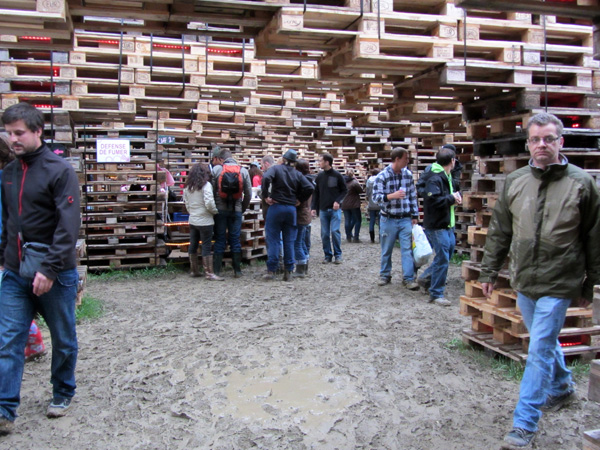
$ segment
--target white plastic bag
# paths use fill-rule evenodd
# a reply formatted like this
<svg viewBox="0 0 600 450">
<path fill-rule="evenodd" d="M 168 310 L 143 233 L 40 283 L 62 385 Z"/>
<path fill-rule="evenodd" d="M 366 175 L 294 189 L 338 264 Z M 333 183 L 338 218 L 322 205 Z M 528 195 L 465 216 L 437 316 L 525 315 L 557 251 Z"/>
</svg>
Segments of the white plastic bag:
<svg viewBox="0 0 600 450">
<path fill-rule="evenodd" d="M 414 225 L 412 229 L 413 245 L 413 256 L 415 263 L 415 267 L 420 267 L 428 263 L 433 255 L 433 251 L 423 229 L 420 225 Z"/>
</svg>

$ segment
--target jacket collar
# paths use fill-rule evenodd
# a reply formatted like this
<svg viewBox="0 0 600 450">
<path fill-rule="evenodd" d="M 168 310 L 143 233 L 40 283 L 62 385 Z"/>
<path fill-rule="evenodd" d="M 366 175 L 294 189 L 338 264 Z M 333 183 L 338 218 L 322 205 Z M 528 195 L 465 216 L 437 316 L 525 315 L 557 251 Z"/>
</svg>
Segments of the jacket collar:
<svg viewBox="0 0 600 450">
<path fill-rule="evenodd" d="M 42 145 L 32 152 L 23 154 L 24 155 L 18 156 L 17 155 L 17 159 L 22 160 L 25 164 L 29 165 L 32 162 L 47 149 L 46 143 L 42 140 Z"/>
<path fill-rule="evenodd" d="M 541 180 L 547 181 L 551 181 L 559 179 L 563 177 L 566 171 L 568 164 L 568 160 L 565 155 L 559 154 L 560 161 L 559 163 L 551 164 L 544 170 L 540 168 L 534 166 L 531 158 L 529 161 L 529 165 L 533 176 Z"/>
</svg>

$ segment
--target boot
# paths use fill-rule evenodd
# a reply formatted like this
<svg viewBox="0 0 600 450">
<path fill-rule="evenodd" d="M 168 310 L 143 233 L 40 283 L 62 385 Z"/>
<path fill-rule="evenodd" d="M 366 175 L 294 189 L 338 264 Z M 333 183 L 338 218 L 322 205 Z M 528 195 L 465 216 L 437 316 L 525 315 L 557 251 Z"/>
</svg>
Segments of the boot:
<svg viewBox="0 0 600 450">
<path fill-rule="evenodd" d="M 196 277 L 200 276 L 198 264 L 198 259 L 197 254 L 193 253 L 195 254 L 189 254 L 190 270 L 189 275 L 192 277 Z"/>
<path fill-rule="evenodd" d="M 268 271 L 267 273 L 263 274 L 261 278 L 264 280 L 268 281 L 275 280 L 276 276 L 276 274 L 277 273 Z"/>
<path fill-rule="evenodd" d="M 204 271 L 205 275 L 205 278 L 212 281 L 224 281 L 224 278 L 223 278 L 212 273 L 213 261 L 213 256 L 211 255 L 202 258 Z"/>
<path fill-rule="evenodd" d="M 375 243 L 375 232 L 373 231 L 369 231 L 370 239 L 371 239 L 371 243 Z"/>
<path fill-rule="evenodd" d="M 241 270 L 241 253 L 239 252 L 235 252 L 237 253 L 232 253 L 232 261 L 234 272 L 234 278 L 239 278 L 243 276 L 243 274 Z"/>
<path fill-rule="evenodd" d="M 293 274 L 294 277 L 301 278 L 305 278 L 306 272 L 307 264 L 296 264 L 296 269 L 294 273 Z"/>
<path fill-rule="evenodd" d="M 283 281 L 292 281 L 292 272 L 288 270 L 284 270 L 283 277 Z"/>
<path fill-rule="evenodd" d="M 222 267 L 223 253 L 214 253 L 213 258 L 213 273 L 218 276 L 220 276 L 222 269 Z"/>
<path fill-rule="evenodd" d="M 305 265 L 304 272 L 305 275 L 309 274 L 308 273 L 309 261 L 308 259 Z"/>
</svg>

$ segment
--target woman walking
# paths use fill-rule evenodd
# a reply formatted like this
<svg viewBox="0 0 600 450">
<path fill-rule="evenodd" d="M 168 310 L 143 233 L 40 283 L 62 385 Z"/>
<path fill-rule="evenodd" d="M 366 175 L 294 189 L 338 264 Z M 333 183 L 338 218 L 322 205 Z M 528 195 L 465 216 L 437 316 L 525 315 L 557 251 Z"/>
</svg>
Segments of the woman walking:
<svg viewBox="0 0 600 450">
<path fill-rule="evenodd" d="M 186 208 L 189 213 L 190 241 L 188 251 L 190 263 L 190 276 L 198 277 L 199 273 L 197 252 L 200 240 L 202 244 L 202 261 L 206 280 L 222 281 L 225 279 L 214 274 L 213 269 L 212 241 L 214 222 L 213 216 L 218 213 L 214 198 L 212 185 L 210 181 L 210 173 L 208 166 L 197 163 L 191 168 L 183 194 L 183 198 Z"/>
</svg>

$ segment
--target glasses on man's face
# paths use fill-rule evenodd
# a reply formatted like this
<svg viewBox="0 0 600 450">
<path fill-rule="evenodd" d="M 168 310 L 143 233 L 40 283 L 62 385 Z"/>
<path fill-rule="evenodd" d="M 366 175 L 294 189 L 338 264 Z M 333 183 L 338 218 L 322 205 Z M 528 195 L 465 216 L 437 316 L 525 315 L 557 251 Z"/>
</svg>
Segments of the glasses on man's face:
<svg viewBox="0 0 600 450">
<path fill-rule="evenodd" d="M 548 136 L 546 136 L 542 138 L 535 136 L 537 137 L 532 137 L 528 139 L 528 143 L 534 145 L 538 145 L 542 140 L 546 145 L 550 145 L 552 144 L 560 139 L 560 137 Z"/>
</svg>

